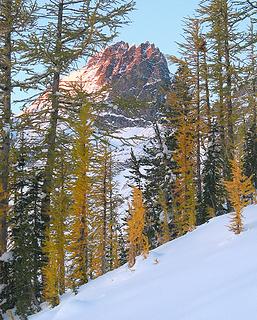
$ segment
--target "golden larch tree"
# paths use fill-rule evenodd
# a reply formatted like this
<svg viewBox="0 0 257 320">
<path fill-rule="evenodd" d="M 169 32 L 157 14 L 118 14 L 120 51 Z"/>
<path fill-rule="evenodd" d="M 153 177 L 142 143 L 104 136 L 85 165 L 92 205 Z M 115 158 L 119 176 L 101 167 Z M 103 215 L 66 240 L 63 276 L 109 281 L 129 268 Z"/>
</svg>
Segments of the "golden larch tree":
<svg viewBox="0 0 257 320">
<path fill-rule="evenodd" d="M 129 246 L 128 257 L 128 265 L 131 269 L 135 263 L 135 259 L 138 254 L 142 254 L 146 258 L 148 254 L 149 250 L 148 239 L 144 233 L 145 221 L 145 208 L 143 202 L 143 198 L 142 191 L 134 186 L 133 191 L 133 195 L 132 206 L 129 206 L 129 210 L 130 216 L 128 220 L 128 242 Z"/>
<path fill-rule="evenodd" d="M 229 199 L 235 211 L 231 215 L 231 223 L 228 228 L 236 234 L 240 234 L 243 229 L 243 217 L 242 212 L 243 208 L 249 204 L 251 197 L 254 192 L 254 189 L 252 183 L 252 177 L 246 177 L 242 172 L 242 166 L 240 160 L 236 159 L 231 160 L 232 181 L 225 181 L 224 184 L 228 193 Z"/>
<path fill-rule="evenodd" d="M 176 173 L 175 188 L 174 200 L 175 206 L 175 222 L 177 227 L 177 231 L 178 235 L 181 235 L 192 229 L 196 224 L 196 190 L 194 180 L 194 176 L 195 160 L 194 156 L 195 152 L 194 127 L 192 123 L 187 116 L 182 115 L 180 118 L 180 123 L 177 134 L 177 148 L 174 154 L 174 159 L 177 165 Z"/>
<path fill-rule="evenodd" d="M 43 273 L 45 281 L 44 280 L 43 296 L 46 301 L 50 303 L 53 307 L 59 304 L 60 300 L 59 301 L 59 296 L 58 273 L 59 269 L 58 262 L 58 255 L 56 243 L 50 231 L 51 230 L 47 230 L 48 235 L 44 244 L 44 251 L 47 255 L 48 260 L 46 265 L 43 268 Z"/>
<path fill-rule="evenodd" d="M 70 267 L 68 280 L 68 284 L 74 291 L 79 286 L 86 283 L 88 281 L 89 273 L 89 239 L 90 223 L 92 212 L 90 202 L 92 187 L 91 163 L 93 156 L 93 149 L 92 140 L 93 128 L 92 105 L 88 101 L 81 109 L 79 117 L 79 121 L 73 124 L 75 135 L 75 139 L 73 151 L 74 165 L 75 170 L 74 171 L 75 180 L 72 190 L 72 196 L 73 204 L 71 209 L 72 213 L 72 219 L 68 249 L 70 261 Z"/>
<path fill-rule="evenodd" d="M 67 228 L 66 223 L 70 205 L 70 200 L 68 188 L 69 186 L 69 164 L 65 154 L 64 148 L 61 146 L 58 150 L 58 156 L 54 182 L 54 192 L 52 193 L 50 210 L 49 214 L 50 220 L 49 226 L 47 230 L 45 245 L 43 247 L 43 251 L 47 259 L 47 263 L 43 271 L 45 298 L 49 303 L 56 305 L 58 300 L 57 297 L 58 294 L 62 295 L 65 291 L 65 261 L 66 239 L 66 235 Z M 54 262 L 53 259 L 56 259 L 57 269 L 51 267 Z M 49 290 L 49 289 L 54 283 L 55 289 Z M 52 292 L 53 296 L 50 296 Z"/>
<path fill-rule="evenodd" d="M 176 176 L 174 190 L 174 220 L 176 227 L 176 232 L 178 236 L 182 235 L 188 231 L 192 230 L 196 223 L 197 192 L 195 183 L 198 178 L 196 177 L 197 169 L 197 141 L 196 133 L 198 129 L 198 115 L 196 111 L 196 104 L 194 100 L 195 81 L 194 76 L 188 65 L 187 61 L 182 60 L 173 56 L 169 59 L 179 67 L 175 75 L 174 82 L 174 90 L 169 96 L 169 102 L 171 110 L 174 116 L 170 121 L 170 124 L 173 129 L 176 142 L 176 147 L 173 156 L 176 167 L 174 171 Z"/>
</svg>

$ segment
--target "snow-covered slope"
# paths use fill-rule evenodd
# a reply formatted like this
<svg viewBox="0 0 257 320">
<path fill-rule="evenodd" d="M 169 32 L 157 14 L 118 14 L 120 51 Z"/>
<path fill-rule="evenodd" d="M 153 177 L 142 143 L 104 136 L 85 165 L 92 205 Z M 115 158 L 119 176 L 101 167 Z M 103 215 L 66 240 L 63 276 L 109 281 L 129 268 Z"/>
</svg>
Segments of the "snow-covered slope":
<svg viewBox="0 0 257 320">
<path fill-rule="evenodd" d="M 30 320 L 150 320 L 249 320 L 256 319 L 257 309 L 257 206 L 250 206 L 244 211 L 245 221 L 245 230 L 242 234 L 237 236 L 228 231 L 229 215 L 218 217 L 180 238 L 166 244 L 151 252 L 147 261 L 139 257 L 133 270 L 129 270 L 126 265 L 97 279 L 82 287 L 76 297 L 70 293 L 64 296 L 60 305 L 52 310 L 46 309 L 40 313 L 31 317 Z"/>
</svg>

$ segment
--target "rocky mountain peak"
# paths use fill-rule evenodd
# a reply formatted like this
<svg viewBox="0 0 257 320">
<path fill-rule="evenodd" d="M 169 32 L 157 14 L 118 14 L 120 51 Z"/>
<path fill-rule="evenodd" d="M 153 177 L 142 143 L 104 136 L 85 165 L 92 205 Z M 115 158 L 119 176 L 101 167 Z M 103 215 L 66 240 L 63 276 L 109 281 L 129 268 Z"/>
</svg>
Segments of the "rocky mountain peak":
<svg viewBox="0 0 257 320">
<path fill-rule="evenodd" d="M 105 86 L 107 93 L 106 98 L 111 102 L 116 102 L 119 98 L 128 99 L 133 99 L 141 101 L 146 101 L 149 106 L 151 102 L 159 101 L 164 97 L 161 89 L 170 85 L 170 75 L 167 63 L 165 57 L 155 45 L 148 42 L 142 43 L 139 45 L 130 45 L 123 40 L 107 47 L 89 59 L 86 65 L 80 69 L 72 72 L 68 75 L 62 78 L 60 85 L 60 90 L 64 89 L 73 91 L 74 83 L 79 83 L 81 88 L 86 92 L 91 93 L 99 91 Z M 45 97 L 48 93 L 48 90 L 44 95 L 40 97 L 30 106 L 30 110 L 40 108 L 42 101 L 46 101 Z M 143 112 L 146 116 L 150 113 L 156 113 L 151 107 L 143 110 Z M 127 116 L 127 112 L 119 108 L 112 111 Z"/>
<path fill-rule="evenodd" d="M 164 56 L 154 44 L 150 44 L 148 41 L 139 45 L 130 46 L 127 42 L 120 41 L 106 48 L 91 58 L 89 60 L 85 67 L 80 70 L 74 72 L 63 80 L 65 82 L 72 80 L 80 79 L 84 84 L 85 90 L 89 92 L 97 91 L 104 86 L 110 86 L 110 98 L 119 96 L 126 98 L 132 97 L 144 100 L 155 100 L 157 93 L 159 87 L 169 85 L 170 81 L 170 76 L 166 60 Z"/>
</svg>

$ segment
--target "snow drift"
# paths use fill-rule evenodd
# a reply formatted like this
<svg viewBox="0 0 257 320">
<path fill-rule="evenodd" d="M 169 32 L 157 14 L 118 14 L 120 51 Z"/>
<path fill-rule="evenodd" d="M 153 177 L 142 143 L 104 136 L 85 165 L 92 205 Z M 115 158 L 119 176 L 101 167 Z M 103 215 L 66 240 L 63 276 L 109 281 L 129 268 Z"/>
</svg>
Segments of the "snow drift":
<svg viewBox="0 0 257 320">
<path fill-rule="evenodd" d="M 31 320 L 137 320 L 228 320 L 256 319 L 257 310 L 257 206 L 249 206 L 244 210 L 245 224 L 245 229 L 243 233 L 236 236 L 227 229 L 230 219 L 229 215 L 217 217 L 193 231 L 152 251 L 148 259 L 138 258 L 135 266 L 132 271 L 125 265 L 94 280 L 80 288 L 79 293 L 75 296 L 69 292 L 63 296 L 61 304 L 53 309 L 46 309 L 40 313 L 29 318 Z"/>
</svg>

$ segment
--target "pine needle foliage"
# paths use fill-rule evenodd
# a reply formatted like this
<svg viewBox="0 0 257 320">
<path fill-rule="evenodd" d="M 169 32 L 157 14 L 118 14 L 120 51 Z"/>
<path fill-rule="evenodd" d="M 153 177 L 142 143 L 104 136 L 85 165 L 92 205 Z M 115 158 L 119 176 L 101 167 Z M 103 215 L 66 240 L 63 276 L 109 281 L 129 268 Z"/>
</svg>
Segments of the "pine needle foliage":
<svg viewBox="0 0 257 320">
<path fill-rule="evenodd" d="M 79 121 L 74 124 L 75 138 L 74 146 L 73 150 L 75 171 L 74 173 L 76 177 L 72 191 L 73 204 L 71 209 L 73 218 L 70 234 L 69 252 L 70 256 L 70 263 L 69 286 L 75 291 L 78 286 L 88 282 L 89 272 L 89 245 L 88 243 L 90 227 L 90 217 L 92 216 L 92 212 L 89 200 L 92 190 L 91 162 L 93 155 L 92 137 L 93 129 L 92 104 L 88 102 L 82 107 L 79 117 Z"/>
<path fill-rule="evenodd" d="M 133 191 L 133 195 L 132 206 L 130 206 L 129 211 L 131 216 L 128 220 L 128 242 L 129 246 L 128 257 L 128 265 L 130 268 L 134 266 L 135 262 L 135 259 L 138 254 L 142 254 L 146 258 L 148 254 L 149 250 L 148 239 L 144 234 L 145 220 L 145 208 L 143 202 L 143 198 L 142 191 L 134 186 Z"/>
<path fill-rule="evenodd" d="M 176 111 L 175 132 L 176 148 L 173 154 L 173 158 L 176 164 L 174 172 L 176 176 L 174 190 L 174 220 L 176 227 L 176 235 L 182 235 L 196 226 L 196 194 L 195 179 L 196 157 L 196 139 L 195 135 L 196 125 L 196 117 L 192 92 L 192 74 L 188 66 L 186 61 L 179 60 L 172 58 L 172 61 L 180 66 L 175 76 L 174 85 L 175 92 L 172 94 L 171 108 Z"/>
<path fill-rule="evenodd" d="M 232 176 L 232 181 L 225 181 L 224 184 L 227 190 L 230 200 L 235 212 L 231 214 L 231 223 L 228 229 L 236 234 L 240 234 L 243 230 L 243 220 L 242 209 L 250 203 L 250 196 L 254 193 L 254 189 L 252 183 L 252 177 L 246 177 L 242 172 L 242 167 L 240 161 L 236 159 L 231 160 Z"/>
<path fill-rule="evenodd" d="M 162 229 L 161 242 L 162 244 L 167 242 L 170 241 L 171 238 L 169 224 L 169 213 L 167 200 L 166 200 L 164 192 L 160 191 L 159 194 L 159 201 L 161 206 L 163 210 L 163 214 Z"/>
<path fill-rule="evenodd" d="M 44 299 L 50 303 L 53 307 L 59 304 L 58 275 L 59 268 L 58 261 L 58 254 L 56 245 L 52 235 L 51 236 L 50 231 L 48 231 L 48 238 L 45 243 L 44 250 L 47 254 L 48 258 L 48 262 L 46 266 L 43 267 L 43 273 L 45 278 L 44 285 L 43 295 Z"/>
<path fill-rule="evenodd" d="M 196 224 L 196 193 L 194 181 L 194 164 L 195 164 L 193 155 L 195 146 L 194 142 L 193 129 L 192 125 L 186 119 L 182 117 L 181 120 L 179 130 L 177 134 L 177 144 L 178 148 L 174 154 L 174 158 L 176 162 L 178 167 L 176 171 L 177 177 L 175 184 L 175 220 L 177 227 L 177 231 L 180 235 L 192 229 Z"/>
</svg>

